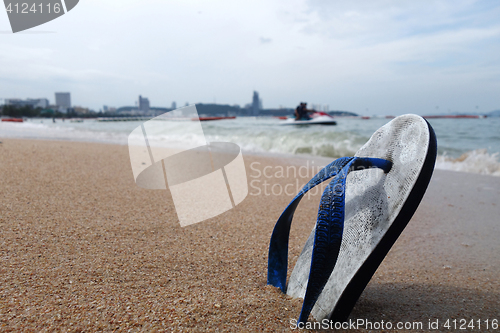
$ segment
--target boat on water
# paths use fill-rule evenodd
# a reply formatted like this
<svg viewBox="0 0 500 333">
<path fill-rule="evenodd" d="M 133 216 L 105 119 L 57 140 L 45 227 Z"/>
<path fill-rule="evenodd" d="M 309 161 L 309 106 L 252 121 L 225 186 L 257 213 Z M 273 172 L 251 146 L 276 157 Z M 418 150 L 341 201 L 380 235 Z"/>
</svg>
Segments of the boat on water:
<svg viewBox="0 0 500 333">
<path fill-rule="evenodd" d="M 330 115 L 324 112 L 314 111 L 309 114 L 311 118 L 312 119 L 306 120 L 297 120 L 294 118 L 289 118 L 281 122 L 280 125 L 335 125 L 337 124 L 333 117 Z"/>
<path fill-rule="evenodd" d="M 206 121 L 223 120 L 232 119 L 236 119 L 236 117 L 234 116 L 208 116 L 204 117 L 200 117 L 191 119 L 194 121 Z"/>
<path fill-rule="evenodd" d="M 2 122 L 23 122 L 23 119 L 21 118 L 2 118 Z"/>
<path fill-rule="evenodd" d="M 486 118 L 486 116 L 484 115 L 429 115 L 427 116 L 423 116 L 423 118 L 428 119 L 440 119 L 444 118 L 447 119 L 475 119 Z"/>
</svg>

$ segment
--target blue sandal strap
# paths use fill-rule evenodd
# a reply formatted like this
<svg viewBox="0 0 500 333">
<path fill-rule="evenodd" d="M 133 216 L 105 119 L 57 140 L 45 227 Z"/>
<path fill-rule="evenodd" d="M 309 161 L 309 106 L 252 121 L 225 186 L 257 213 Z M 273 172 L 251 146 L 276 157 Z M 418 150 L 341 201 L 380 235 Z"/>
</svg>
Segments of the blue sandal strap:
<svg viewBox="0 0 500 333">
<path fill-rule="evenodd" d="M 286 293 L 286 281 L 288 258 L 288 249 L 289 233 L 294 212 L 303 196 L 306 193 L 317 185 L 334 176 L 348 163 L 354 158 L 352 157 L 344 157 L 334 161 L 325 167 L 308 182 L 290 203 L 283 212 L 276 223 L 270 240 L 268 260 L 268 272 L 267 283 L 279 288 Z"/>
<path fill-rule="evenodd" d="M 324 287 L 336 263 L 341 244 L 344 222 L 345 198 L 345 183 L 348 173 L 355 170 L 375 167 L 383 169 L 386 173 L 392 168 L 392 162 L 376 158 L 362 158 L 344 157 L 336 160 L 328 165 L 309 181 L 285 209 L 276 223 L 270 242 L 268 265 L 268 284 L 278 287 L 285 293 L 286 281 L 289 233 L 294 212 L 304 194 L 317 185 L 331 177 L 335 176 L 323 193 L 319 209 L 308 284 L 299 322 L 305 322 Z"/>
<path fill-rule="evenodd" d="M 346 179 L 349 172 L 364 169 L 375 167 L 383 169 L 386 173 L 391 169 L 392 163 L 386 160 L 371 158 L 354 158 L 342 168 L 325 189 L 321 198 L 318 214 L 309 277 L 302 309 L 298 322 L 306 322 L 313 307 L 319 297 L 331 274 L 335 266 L 340 249 L 343 234 L 345 214 L 345 199 Z"/>
</svg>

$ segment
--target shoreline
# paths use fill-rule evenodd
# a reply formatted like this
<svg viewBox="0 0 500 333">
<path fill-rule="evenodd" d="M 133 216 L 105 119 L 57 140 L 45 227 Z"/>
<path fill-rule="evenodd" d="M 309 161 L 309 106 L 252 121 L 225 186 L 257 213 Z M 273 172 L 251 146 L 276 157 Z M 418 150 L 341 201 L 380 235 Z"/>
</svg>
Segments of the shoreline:
<svg viewBox="0 0 500 333">
<path fill-rule="evenodd" d="M 494 171 L 489 171 L 481 170 L 481 172 L 474 171 L 477 166 L 477 162 L 473 161 L 471 166 L 466 166 L 459 164 L 470 155 L 474 158 L 474 154 L 477 152 L 481 153 L 482 149 L 478 149 L 467 153 L 458 158 L 451 158 L 445 155 L 438 155 L 437 157 L 435 170 L 439 170 L 464 173 L 496 177 L 500 177 L 500 170 Z M 246 156 L 260 157 L 281 160 L 293 161 L 294 164 L 302 165 L 304 163 L 311 163 L 324 166 L 333 161 L 335 158 L 314 155 L 281 153 L 273 152 L 261 152 L 245 150 L 242 150 L 243 155 Z M 12 140 L 36 140 L 59 142 L 66 142 L 85 143 L 111 145 L 125 146 L 129 143 L 122 142 L 98 141 L 100 140 L 92 141 L 87 138 L 82 139 L 74 138 L 53 138 L 31 137 L 4 137 L 0 136 L 0 141 L 5 139 Z M 491 163 L 496 154 L 486 156 L 481 157 Z"/>
<path fill-rule="evenodd" d="M 1 139 L 0 150 L 0 228 L 0 327 L 7 331 L 49 330 L 122 331 L 184 330 L 223 331 L 290 331 L 290 320 L 298 317 L 302 300 L 292 299 L 266 284 L 267 250 L 274 223 L 295 193 L 276 195 L 250 195 L 233 209 L 206 221 L 180 228 L 169 190 L 145 190 L 135 186 L 126 146 L 81 142 L 11 139 Z M 373 321 L 419 321 L 457 319 L 500 319 L 500 258 L 500 226 L 497 221 L 500 211 L 500 181 L 498 177 L 436 170 L 423 200 L 412 219 L 379 268 L 356 304 L 350 318 L 362 318 Z M 320 194 L 320 190 L 299 204 L 292 226 L 289 248 L 289 275 L 315 222 Z M 251 163 L 257 162 L 274 170 L 291 165 L 303 166 L 306 161 L 244 155 L 250 180 L 266 181 L 266 176 L 250 172 Z M 291 175 L 275 175 L 267 180 L 283 188 L 298 181 Z M 309 181 L 308 177 L 298 177 L 299 185 Z"/>
</svg>

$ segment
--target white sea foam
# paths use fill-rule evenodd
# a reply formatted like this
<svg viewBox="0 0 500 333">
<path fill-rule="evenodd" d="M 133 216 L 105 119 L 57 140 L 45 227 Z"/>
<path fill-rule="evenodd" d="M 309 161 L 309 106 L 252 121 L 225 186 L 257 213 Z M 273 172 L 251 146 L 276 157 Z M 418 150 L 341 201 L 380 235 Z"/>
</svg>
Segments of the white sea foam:
<svg viewBox="0 0 500 333">
<path fill-rule="evenodd" d="M 470 151 L 463 154 L 457 158 L 453 158 L 449 157 L 445 154 L 437 157 L 436 166 L 437 169 L 451 170 L 474 173 L 497 176 L 500 176 L 500 163 L 498 153 L 489 154 L 486 149 L 479 149 Z"/>
<path fill-rule="evenodd" d="M 352 156 L 369 138 L 378 128 L 386 123 L 386 119 L 375 119 L 371 121 L 362 121 L 355 119 L 338 119 L 338 126 L 328 127 L 301 127 L 279 126 L 279 120 L 262 118 L 239 118 L 231 121 L 207 122 L 202 124 L 205 136 L 197 136 L 185 129 L 196 123 L 187 122 L 180 126 L 174 122 L 165 122 L 168 134 L 151 135 L 150 140 L 153 145 L 168 142 L 176 148 L 183 143 L 193 143 L 205 144 L 205 137 L 210 142 L 230 142 L 238 144 L 244 152 L 281 154 L 325 157 L 331 159 L 346 156 Z M 499 119 L 478 122 L 468 121 L 436 121 L 432 124 L 438 138 L 439 155 L 435 167 L 441 169 L 500 176 L 500 138 L 498 134 Z M 62 122 L 58 119 L 55 124 L 49 119 L 34 119 L 21 123 L 12 123 L 0 122 L 0 137 L 100 142 L 119 144 L 127 144 L 127 138 L 131 131 L 144 122 L 114 122 L 108 123 L 89 120 L 79 123 Z"/>
</svg>

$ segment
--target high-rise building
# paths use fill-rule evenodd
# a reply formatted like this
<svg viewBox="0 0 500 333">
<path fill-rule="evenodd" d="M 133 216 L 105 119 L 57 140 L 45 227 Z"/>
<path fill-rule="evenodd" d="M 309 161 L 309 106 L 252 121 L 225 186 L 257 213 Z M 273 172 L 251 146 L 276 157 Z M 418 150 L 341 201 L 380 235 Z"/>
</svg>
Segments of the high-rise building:
<svg viewBox="0 0 500 333">
<path fill-rule="evenodd" d="M 66 108 L 70 108 L 71 106 L 71 100 L 70 93 L 68 92 L 61 92 L 59 93 L 55 93 L 55 95 L 56 105 L 60 107 Z"/>
<path fill-rule="evenodd" d="M 55 95 L 55 103 L 59 110 L 59 111 L 64 113 L 68 111 L 69 108 L 71 108 L 71 100 L 70 93 L 68 92 L 56 92 Z"/>
<path fill-rule="evenodd" d="M 4 105 L 12 105 L 20 107 L 26 106 L 30 106 L 35 109 L 40 108 L 44 109 L 48 107 L 49 103 L 48 99 L 42 98 L 38 99 L 28 99 L 24 100 L 20 99 L 5 99 L 4 103 L 6 104 Z"/>
<path fill-rule="evenodd" d="M 150 103 L 148 98 L 143 98 L 140 94 L 139 96 L 139 102 L 138 107 L 139 111 L 141 111 L 145 113 L 149 112 L 150 108 Z"/>
<path fill-rule="evenodd" d="M 176 103 L 174 100 L 171 105 L 171 109 L 175 110 L 177 108 Z"/>
<path fill-rule="evenodd" d="M 253 93 L 252 106 L 252 115 L 254 116 L 258 116 L 260 111 L 262 108 L 262 101 L 259 97 L 259 95 L 257 91 L 254 91 Z"/>
</svg>

